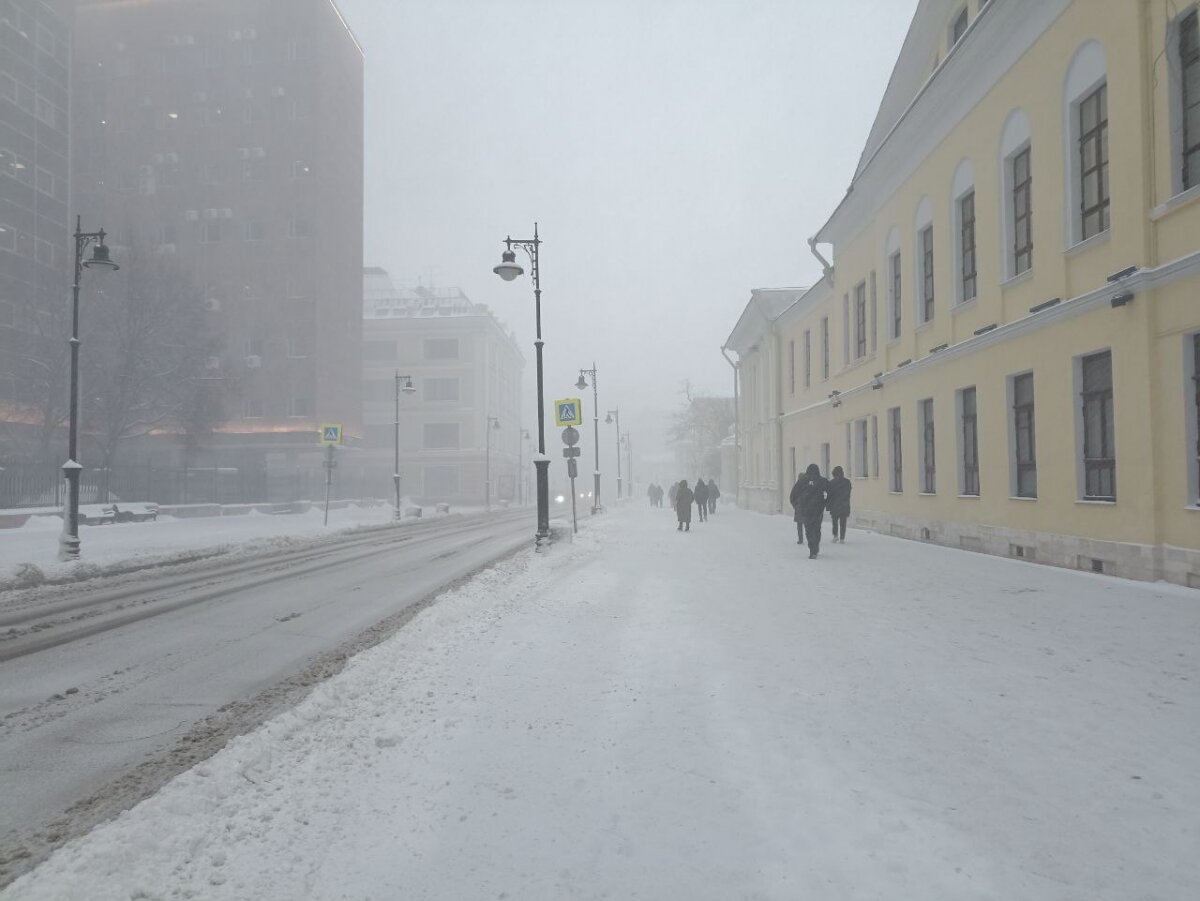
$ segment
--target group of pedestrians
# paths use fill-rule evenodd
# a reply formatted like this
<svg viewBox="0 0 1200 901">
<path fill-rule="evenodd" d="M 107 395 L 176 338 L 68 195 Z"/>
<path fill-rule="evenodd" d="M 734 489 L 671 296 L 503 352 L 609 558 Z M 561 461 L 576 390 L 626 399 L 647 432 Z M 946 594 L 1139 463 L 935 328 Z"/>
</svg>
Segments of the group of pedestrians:
<svg viewBox="0 0 1200 901">
<path fill-rule="evenodd" d="M 835 466 L 832 471 L 832 478 L 827 480 L 821 474 L 819 466 L 814 463 L 808 466 L 805 471 L 797 480 L 790 493 L 789 499 L 794 511 L 794 520 L 797 526 L 798 544 L 804 544 L 806 540 L 809 551 L 809 559 L 815 559 L 819 552 L 823 519 L 826 509 L 831 513 L 833 539 L 834 543 L 844 543 L 847 519 L 850 513 L 850 498 L 852 487 L 841 466 Z"/>
<path fill-rule="evenodd" d="M 707 521 L 709 515 L 715 513 L 721 493 L 714 479 L 706 481 L 702 478 L 696 481 L 694 488 L 690 487 L 685 479 L 673 484 L 664 490 L 660 485 L 651 484 L 647 490 L 651 507 L 662 507 L 664 495 L 671 508 L 675 511 L 678 523 L 677 531 L 690 531 L 693 504 L 697 509 L 699 522 Z"/>
</svg>

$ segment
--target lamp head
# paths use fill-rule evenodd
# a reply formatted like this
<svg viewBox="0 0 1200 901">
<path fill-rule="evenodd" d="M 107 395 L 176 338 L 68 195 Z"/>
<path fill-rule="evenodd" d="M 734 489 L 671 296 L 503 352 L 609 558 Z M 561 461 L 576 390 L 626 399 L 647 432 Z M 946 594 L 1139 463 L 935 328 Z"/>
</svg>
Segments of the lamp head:
<svg viewBox="0 0 1200 901">
<path fill-rule="evenodd" d="M 523 274 L 524 270 L 520 265 L 516 263 L 516 256 L 514 251 L 507 250 L 502 253 L 502 262 L 493 268 L 493 272 L 506 281 L 510 281 Z"/>
<path fill-rule="evenodd" d="M 493 430 L 500 430 L 500 424 L 498 419 L 494 418 L 493 417 L 491 426 Z"/>
<path fill-rule="evenodd" d="M 114 262 L 111 258 L 108 246 L 102 243 L 98 243 L 93 249 L 93 254 L 91 258 L 83 262 L 84 266 L 90 269 L 94 269 L 100 271 L 115 271 L 119 269 L 119 265 Z"/>
<path fill-rule="evenodd" d="M 401 389 L 404 393 L 411 395 L 417 391 L 413 383 L 411 377 L 407 377 Z"/>
<path fill-rule="evenodd" d="M 612 414 L 610 413 L 606 415 L 605 423 L 608 424 L 612 424 L 613 421 Z"/>
<path fill-rule="evenodd" d="M 582 390 L 589 386 L 584 376 L 581 374 L 575 386 L 578 389 Z"/>
</svg>

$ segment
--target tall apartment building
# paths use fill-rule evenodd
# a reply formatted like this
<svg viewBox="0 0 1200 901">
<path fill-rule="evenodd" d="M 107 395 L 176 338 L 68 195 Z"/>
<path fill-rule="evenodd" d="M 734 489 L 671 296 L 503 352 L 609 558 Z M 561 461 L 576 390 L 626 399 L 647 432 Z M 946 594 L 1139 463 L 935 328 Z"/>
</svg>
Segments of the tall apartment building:
<svg viewBox="0 0 1200 901">
<path fill-rule="evenodd" d="M 360 431 L 362 211 L 362 52 L 333 0 L 79 0 L 75 51 L 74 132 L 74 204 L 88 228 L 106 227 L 115 252 L 168 255 L 203 290 L 209 323 L 224 342 L 220 356 L 210 362 L 211 376 L 226 384 L 224 419 L 191 464 L 233 467 L 256 474 L 248 490 L 259 496 L 286 494 L 296 466 L 317 451 L 317 425 L 323 421 L 344 422 L 348 434 Z"/>
<path fill-rule="evenodd" d="M 45 454 L 54 427 L 66 414 L 67 384 L 65 367 L 45 367 L 46 360 L 66 359 L 72 259 L 68 205 L 69 183 L 69 97 L 71 54 L 70 4 L 64 0 L 3 0 L 0 4 L 0 453 L 6 460 L 38 449 Z"/>
<path fill-rule="evenodd" d="M 532 468 L 531 444 L 523 438 L 520 390 L 524 360 L 513 334 L 482 304 L 473 303 L 459 288 L 396 289 L 384 269 L 369 267 L 363 270 L 363 351 L 362 368 L 365 425 L 363 449 L 347 461 L 370 472 L 374 496 L 388 496 L 393 470 L 396 428 L 396 374 L 411 377 L 415 393 L 400 395 L 399 451 L 403 493 L 425 504 L 486 505 L 489 481 L 492 503 L 518 501 L 525 493 Z"/>
<path fill-rule="evenodd" d="M 858 523 L 892 534 L 1069 567 L 1200 586 L 1200 16 L 1197 3 L 1147 4 L 1111 0 L 921 0 L 849 190 L 810 243 L 833 248 L 822 279 L 794 303 L 763 318 L 748 308 L 726 343 L 740 358 L 739 499 L 760 509 L 785 511 L 788 487 L 807 463 L 842 465 L 853 480 Z"/>
</svg>

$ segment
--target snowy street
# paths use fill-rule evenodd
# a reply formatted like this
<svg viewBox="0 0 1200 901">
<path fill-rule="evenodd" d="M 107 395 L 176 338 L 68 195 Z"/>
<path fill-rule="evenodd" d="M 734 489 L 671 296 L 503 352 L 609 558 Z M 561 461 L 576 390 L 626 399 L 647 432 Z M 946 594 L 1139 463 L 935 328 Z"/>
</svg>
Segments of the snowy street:
<svg viewBox="0 0 1200 901">
<path fill-rule="evenodd" d="M 1200 595 L 1192 590 L 1048 568 L 856 531 L 810 562 L 789 521 L 726 508 L 680 535 L 671 512 L 638 506 L 587 520 L 578 538 L 542 557 L 525 550 L 442 597 L 390 639 L 363 653 L 299 704 L 177 778 L 136 808 L 68 845 L 1 894 L 7 899 L 249 898 L 580 899 L 1020 899 L 1024 901 L 1180 901 L 1200 889 L 1200 707 L 1197 703 Z"/>
</svg>

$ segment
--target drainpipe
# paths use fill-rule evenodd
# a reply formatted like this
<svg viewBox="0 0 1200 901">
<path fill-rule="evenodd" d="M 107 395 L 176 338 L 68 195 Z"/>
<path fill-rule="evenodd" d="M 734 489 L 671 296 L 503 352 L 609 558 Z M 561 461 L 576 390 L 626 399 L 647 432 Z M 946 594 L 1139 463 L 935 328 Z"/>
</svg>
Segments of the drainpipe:
<svg viewBox="0 0 1200 901">
<path fill-rule="evenodd" d="M 734 428 L 735 448 L 734 473 L 735 482 L 734 486 L 735 500 L 740 499 L 740 462 L 740 413 L 739 390 L 739 364 L 734 362 L 728 355 L 726 347 L 722 346 L 720 351 L 733 370 L 733 378 L 735 409 L 735 424 Z"/>
<path fill-rule="evenodd" d="M 834 271 L 833 266 L 824 257 L 817 248 L 817 242 L 815 237 L 810 237 L 807 242 L 811 253 L 821 263 L 824 276 L 831 279 Z"/>
</svg>

